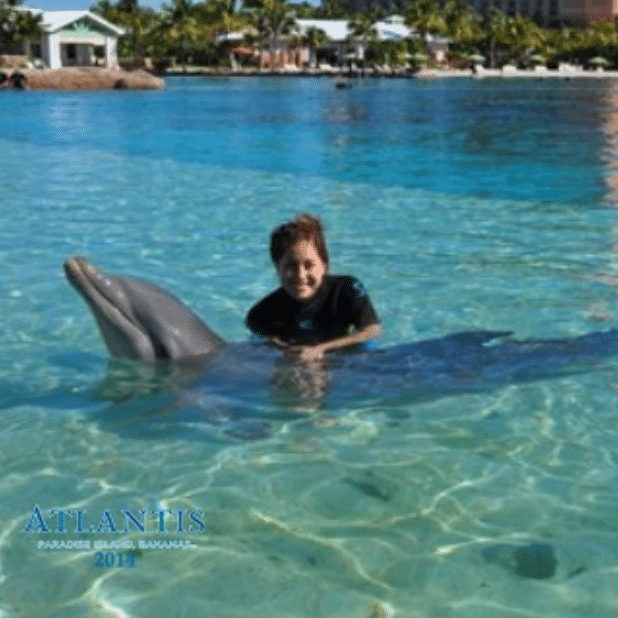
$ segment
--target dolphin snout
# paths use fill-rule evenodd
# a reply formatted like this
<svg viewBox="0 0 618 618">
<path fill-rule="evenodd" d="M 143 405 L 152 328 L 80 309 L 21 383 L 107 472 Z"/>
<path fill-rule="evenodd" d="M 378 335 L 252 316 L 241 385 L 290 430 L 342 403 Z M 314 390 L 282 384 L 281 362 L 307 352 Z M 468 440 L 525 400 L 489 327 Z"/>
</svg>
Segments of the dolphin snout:
<svg viewBox="0 0 618 618">
<path fill-rule="evenodd" d="M 86 270 L 91 270 L 92 267 L 88 259 L 82 256 L 76 255 L 68 258 L 64 263 L 64 269 L 67 276 L 74 276 L 78 272 L 82 272 Z"/>
<path fill-rule="evenodd" d="M 81 256 L 70 256 L 64 263 L 64 271 L 67 278 L 71 284 L 78 287 L 78 277 L 84 274 L 84 271 L 89 270 L 90 264 L 88 260 Z"/>
<path fill-rule="evenodd" d="M 113 296 L 108 298 L 109 294 L 110 281 L 106 274 L 93 265 L 90 260 L 82 256 L 76 255 L 68 258 L 63 264 L 66 278 L 76 290 L 88 300 L 92 301 L 96 293 L 105 296 L 110 303 L 117 304 L 117 301 L 111 301 Z M 115 297 L 122 296 L 117 291 Z"/>
</svg>

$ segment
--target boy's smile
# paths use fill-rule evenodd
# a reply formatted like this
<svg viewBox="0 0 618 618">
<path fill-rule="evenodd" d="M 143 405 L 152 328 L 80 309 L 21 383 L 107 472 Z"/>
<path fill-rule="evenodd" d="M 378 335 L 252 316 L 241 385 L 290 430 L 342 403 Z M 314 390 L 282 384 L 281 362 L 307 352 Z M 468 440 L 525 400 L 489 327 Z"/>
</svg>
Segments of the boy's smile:
<svg viewBox="0 0 618 618">
<path fill-rule="evenodd" d="M 316 293 L 320 287 L 329 266 L 321 260 L 312 242 L 305 240 L 300 240 L 290 246 L 277 265 L 276 269 L 282 286 L 285 292 L 295 300 L 304 301 L 311 299 Z"/>
</svg>

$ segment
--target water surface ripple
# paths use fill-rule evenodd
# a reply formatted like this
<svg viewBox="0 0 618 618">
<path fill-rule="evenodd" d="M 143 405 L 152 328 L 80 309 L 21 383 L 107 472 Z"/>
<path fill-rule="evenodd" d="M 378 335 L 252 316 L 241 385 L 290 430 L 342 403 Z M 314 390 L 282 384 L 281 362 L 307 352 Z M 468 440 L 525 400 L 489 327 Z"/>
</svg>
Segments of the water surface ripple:
<svg viewBox="0 0 618 618">
<path fill-rule="evenodd" d="M 0 256 L 5 267 L 0 283 L 0 464 L 0 614 L 43 618 L 204 616 L 281 618 L 466 617 L 614 618 L 618 595 L 615 583 L 618 560 L 618 466 L 616 362 L 568 376 L 425 401 L 387 398 L 377 383 L 375 397 L 343 397 L 325 407 L 317 396 L 291 402 L 264 392 L 209 388 L 160 388 L 165 376 L 145 367 L 111 365 L 87 308 L 63 279 L 61 263 L 68 254 L 84 254 L 111 271 L 146 277 L 173 291 L 227 339 L 245 341 L 244 316 L 251 304 L 277 284 L 266 252 L 269 229 L 300 210 L 320 214 L 328 229 L 333 272 L 353 273 L 367 285 L 385 326 L 384 346 L 470 329 L 513 330 L 521 337 L 567 337 L 616 326 L 616 225 L 618 84 L 610 80 L 570 81 L 370 80 L 340 91 L 330 79 L 229 79 L 173 78 L 163 93 L 0 92 Z M 97 550 L 94 543 L 132 542 L 135 551 Z M 138 547 L 140 541 L 185 542 L 190 548 Z M 52 541 L 90 542 L 90 548 L 51 549 Z M 59 510 L 65 511 L 64 532 L 59 532 Z M 144 520 L 143 532 L 125 513 Z"/>
</svg>

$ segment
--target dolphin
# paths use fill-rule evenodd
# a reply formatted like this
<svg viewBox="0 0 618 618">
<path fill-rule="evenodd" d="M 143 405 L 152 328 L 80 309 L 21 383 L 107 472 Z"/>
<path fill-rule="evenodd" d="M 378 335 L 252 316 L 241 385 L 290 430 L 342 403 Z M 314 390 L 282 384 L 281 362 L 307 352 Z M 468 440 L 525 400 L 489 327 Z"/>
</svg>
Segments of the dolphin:
<svg viewBox="0 0 618 618">
<path fill-rule="evenodd" d="M 205 324 L 177 298 L 157 285 L 139 278 L 113 276 L 96 267 L 84 257 L 74 256 L 65 261 L 64 268 L 67 279 L 88 304 L 110 353 L 113 357 L 150 361 L 165 359 L 175 361 L 198 360 L 213 354 L 224 345 L 224 340 Z"/>
<path fill-rule="evenodd" d="M 157 285 L 135 277 L 110 275 L 97 267 L 84 257 L 70 257 L 63 266 L 68 280 L 88 303 L 112 357 L 154 362 L 161 359 L 195 367 L 188 376 L 221 393 L 247 393 L 250 398 L 275 383 L 296 389 L 301 383 L 300 398 L 321 398 L 325 391 L 340 397 L 403 397 L 408 401 L 425 401 L 458 393 L 488 391 L 503 385 L 556 377 L 597 368 L 601 360 L 618 354 L 618 329 L 590 333 L 573 338 L 517 340 L 511 337 L 512 331 L 471 331 L 364 352 L 331 355 L 325 367 L 309 368 L 284 360 L 278 351 L 255 343 L 227 343 L 177 298 Z M 180 387 L 189 383 L 188 377 Z"/>
</svg>

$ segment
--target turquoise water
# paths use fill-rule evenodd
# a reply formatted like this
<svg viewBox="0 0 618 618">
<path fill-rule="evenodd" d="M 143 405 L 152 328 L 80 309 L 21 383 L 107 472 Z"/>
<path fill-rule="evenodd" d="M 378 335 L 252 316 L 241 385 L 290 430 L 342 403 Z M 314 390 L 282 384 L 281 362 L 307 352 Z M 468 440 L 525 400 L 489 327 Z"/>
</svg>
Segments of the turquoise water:
<svg viewBox="0 0 618 618">
<path fill-rule="evenodd" d="M 294 407 L 281 414 L 281 403 L 227 393 L 225 400 L 207 389 L 159 390 L 145 367 L 138 381 L 121 367 L 108 368 L 108 356 L 86 306 L 63 279 L 61 264 L 67 255 L 83 253 L 108 270 L 146 277 L 173 291 L 227 339 L 243 341 L 245 311 L 276 284 L 266 250 L 270 228 L 301 210 L 319 214 L 327 225 L 333 272 L 353 273 L 366 284 L 385 325 L 384 346 L 470 329 L 515 330 L 520 337 L 569 337 L 617 325 L 618 84 L 610 80 L 426 81 L 371 80 L 340 91 L 328 79 L 172 79 L 163 93 L 0 93 L 0 254 L 5 268 L 0 283 L 0 615 L 10 617 L 324 617 L 614 617 L 618 606 L 618 395 L 615 360 L 599 369 L 532 383 L 512 383 L 485 393 L 386 403 L 351 396 L 335 408 Z M 212 419 L 242 409 L 274 419 L 271 435 L 251 440 L 225 434 Z M 139 547 L 140 540 L 190 543 L 184 548 Z M 144 531 L 126 518 L 125 509 L 143 522 Z M 113 541 L 133 544 L 133 551 L 111 545 Z M 52 540 L 75 544 L 53 550 Z"/>
</svg>

